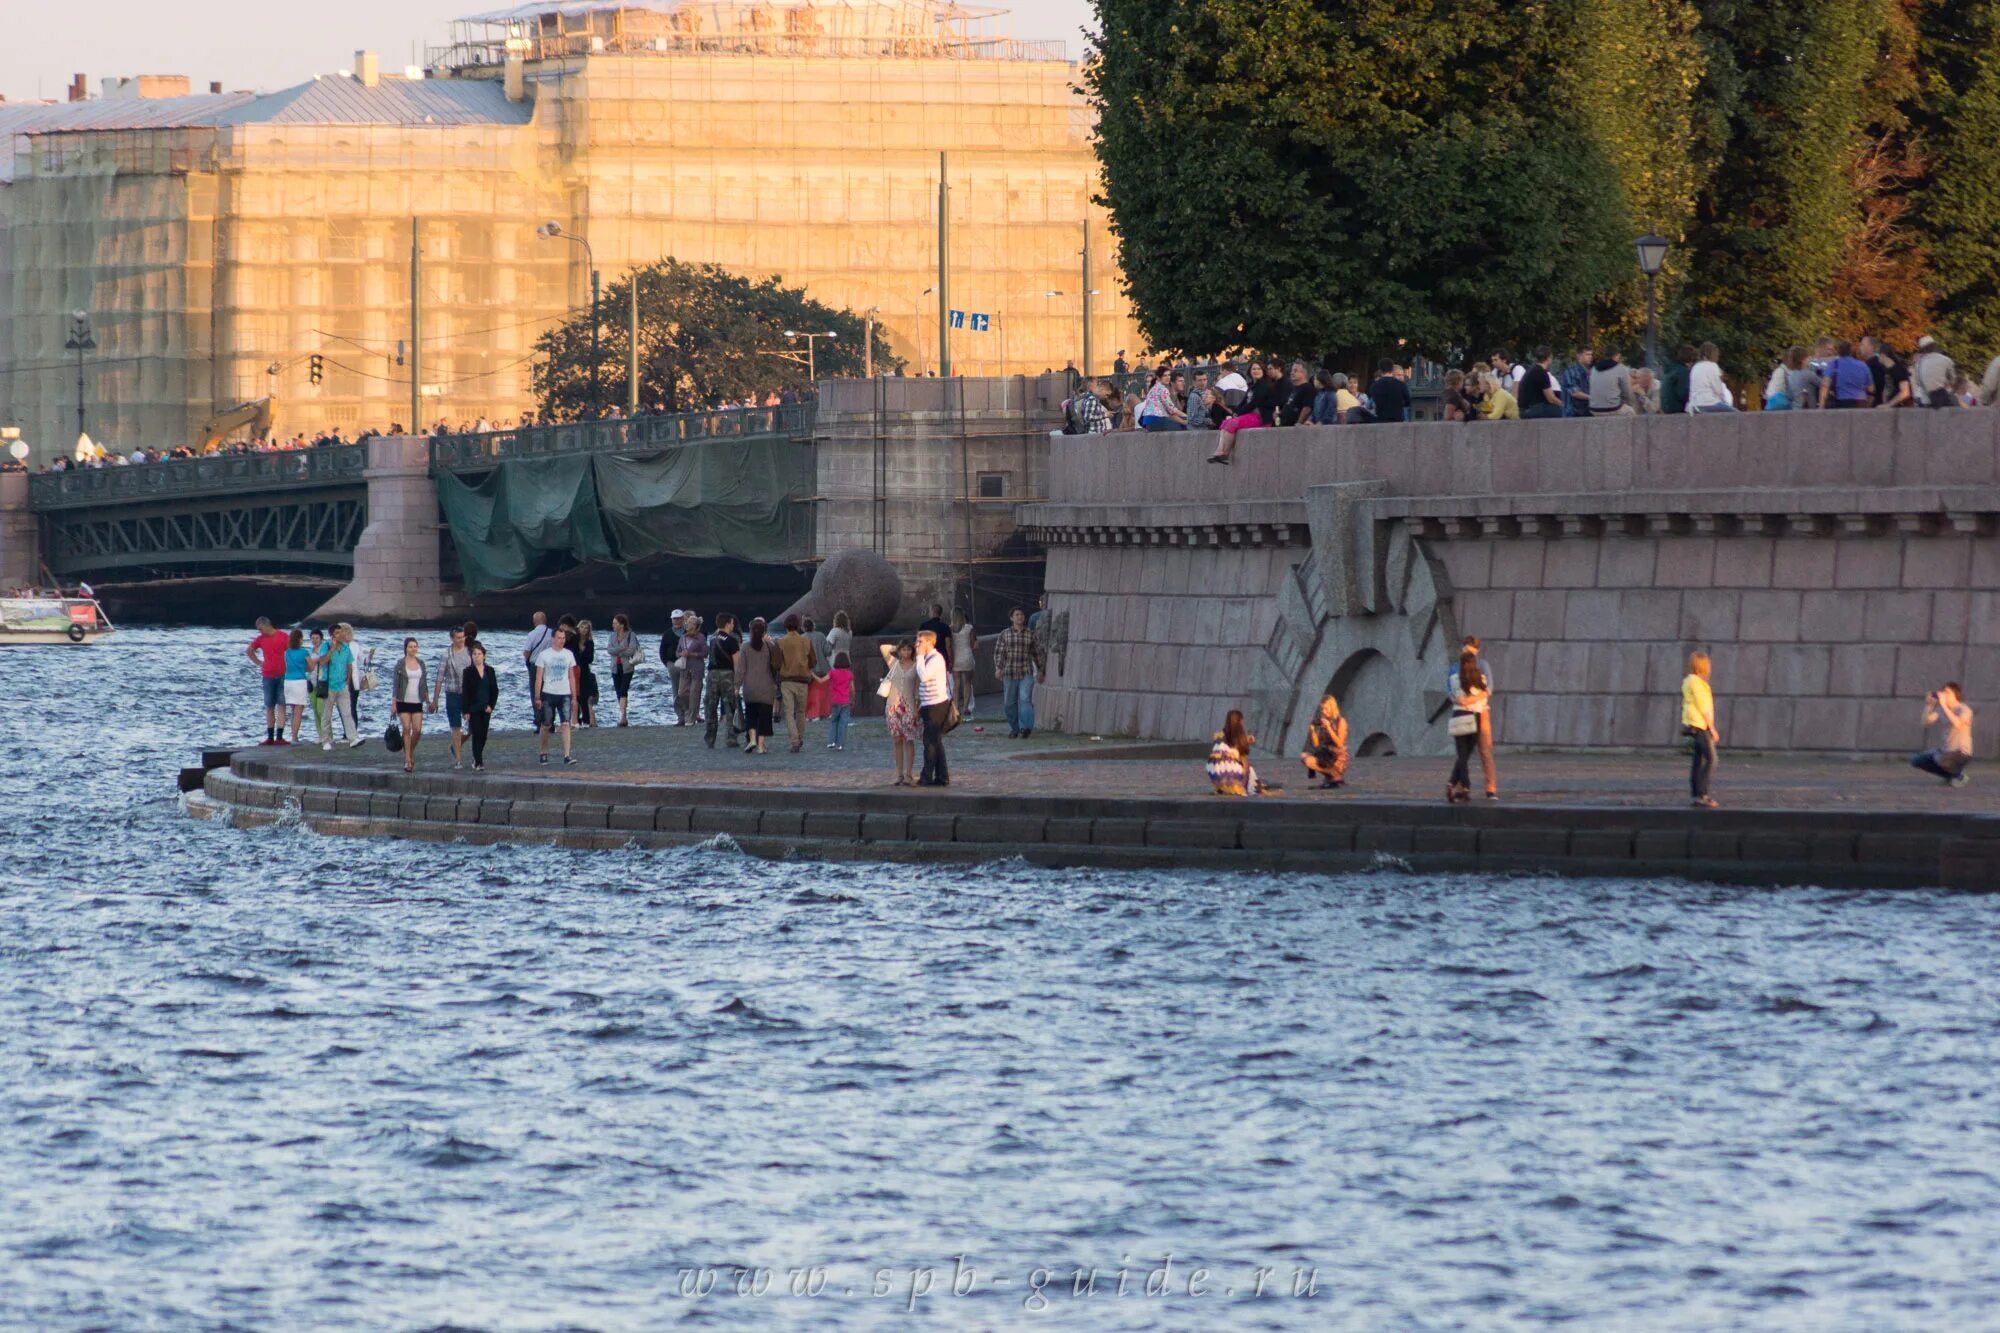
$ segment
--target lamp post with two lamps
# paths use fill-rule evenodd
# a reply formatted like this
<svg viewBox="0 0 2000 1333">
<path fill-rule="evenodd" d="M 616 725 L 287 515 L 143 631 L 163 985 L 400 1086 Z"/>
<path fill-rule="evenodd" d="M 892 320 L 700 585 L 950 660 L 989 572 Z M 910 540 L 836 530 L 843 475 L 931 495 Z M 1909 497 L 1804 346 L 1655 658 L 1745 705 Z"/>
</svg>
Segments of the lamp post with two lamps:
<svg viewBox="0 0 2000 1333">
<path fill-rule="evenodd" d="M 583 247 L 589 269 L 591 292 L 590 308 L 591 332 L 590 365 L 591 397 L 591 414 L 594 419 L 602 416 L 602 401 L 599 360 L 600 346 L 599 309 L 601 283 L 601 275 L 594 262 L 594 255 L 586 239 L 566 230 L 554 219 L 537 228 L 537 235 L 544 239 L 563 239 Z"/>
<path fill-rule="evenodd" d="M 815 341 L 822 338 L 831 341 L 838 340 L 835 332 L 801 332 L 793 330 L 785 330 L 784 335 L 790 341 L 795 342 L 801 338 L 805 339 L 807 346 L 807 360 L 809 379 L 816 385 Z"/>
<path fill-rule="evenodd" d="M 1656 284 L 1658 275 L 1662 270 L 1671 242 L 1651 231 L 1635 240 L 1638 265 L 1647 278 L 1647 311 L 1646 366 L 1657 373 L 1659 369 L 1657 349 Z"/>
<path fill-rule="evenodd" d="M 72 311 L 70 336 L 64 345 L 65 350 L 76 352 L 77 361 L 77 402 L 76 411 L 79 438 L 85 434 L 85 385 L 83 359 L 84 352 L 97 349 L 87 312 L 82 310 Z"/>
</svg>

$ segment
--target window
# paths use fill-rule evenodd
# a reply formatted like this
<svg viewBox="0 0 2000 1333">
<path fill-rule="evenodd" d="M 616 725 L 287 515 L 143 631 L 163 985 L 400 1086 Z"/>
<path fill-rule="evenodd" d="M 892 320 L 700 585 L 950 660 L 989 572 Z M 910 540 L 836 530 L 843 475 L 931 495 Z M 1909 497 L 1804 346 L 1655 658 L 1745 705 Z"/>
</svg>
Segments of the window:
<svg viewBox="0 0 2000 1333">
<path fill-rule="evenodd" d="M 1004 498 L 1006 491 L 1006 474 L 997 472 L 982 472 L 977 475 L 976 496 L 981 499 L 997 499 Z"/>
</svg>

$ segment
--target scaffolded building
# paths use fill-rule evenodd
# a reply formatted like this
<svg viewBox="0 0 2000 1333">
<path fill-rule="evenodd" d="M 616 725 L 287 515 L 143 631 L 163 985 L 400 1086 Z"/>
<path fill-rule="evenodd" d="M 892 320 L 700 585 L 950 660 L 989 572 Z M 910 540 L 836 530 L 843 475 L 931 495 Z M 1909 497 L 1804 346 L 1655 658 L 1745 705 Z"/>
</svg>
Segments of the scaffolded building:
<svg viewBox="0 0 2000 1333">
<path fill-rule="evenodd" d="M 588 301 L 589 266 L 582 248 L 537 236 L 547 220 L 584 239 L 607 283 L 628 267 L 670 256 L 783 279 L 832 304 L 869 311 L 913 370 L 936 366 L 939 153 L 949 154 L 951 306 L 968 314 L 952 335 L 953 370 L 976 374 L 1039 371 L 1080 357 L 1085 227 L 1096 239 L 1092 331 L 1099 361 L 1136 341 L 1093 193 L 1097 174 L 1076 68 L 1057 45 L 1012 40 L 1001 12 L 918 0 L 540 0 L 462 20 L 421 69 L 382 73 L 373 55 L 358 52 L 354 69 L 277 92 L 157 96 L 127 80 L 99 100 L 0 108 L 0 420 L 19 423 L 44 458 L 75 440 L 75 354 L 63 350 L 73 310 L 89 314 L 97 347 L 82 356 L 89 433 L 118 448 L 183 442 L 209 417 L 245 400 L 274 396 L 280 433 L 408 422 L 414 364 L 423 422 L 513 418 L 526 409 L 534 338 Z M 421 219 L 421 358 L 412 356 L 409 261 L 413 219 Z"/>
</svg>

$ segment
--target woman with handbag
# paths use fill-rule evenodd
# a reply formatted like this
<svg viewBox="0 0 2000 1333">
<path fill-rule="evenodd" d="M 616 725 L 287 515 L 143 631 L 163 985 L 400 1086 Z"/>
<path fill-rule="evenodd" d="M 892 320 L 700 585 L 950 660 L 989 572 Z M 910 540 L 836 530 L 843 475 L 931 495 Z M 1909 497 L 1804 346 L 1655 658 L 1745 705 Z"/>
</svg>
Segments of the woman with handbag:
<svg viewBox="0 0 2000 1333">
<path fill-rule="evenodd" d="M 922 736 L 914 639 L 905 639 L 892 646 L 886 643 L 879 646 L 888 671 L 877 693 L 885 702 L 885 720 L 892 741 L 896 766 L 895 786 L 916 786 L 916 766 L 918 749 Z"/>
<path fill-rule="evenodd" d="M 744 705 L 744 723 L 747 737 L 743 752 L 763 754 L 773 727 L 773 707 L 778 697 L 778 682 L 773 644 L 767 635 L 767 622 L 761 617 L 752 619 L 747 636 L 733 658 L 734 679 L 740 684 Z"/>
<path fill-rule="evenodd" d="M 1461 655 L 1458 668 L 1450 677 L 1448 690 L 1453 708 L 1448 726 L 1455 748 L 1455 762 L 1448 780 L 1446 796 L 1448 803 L 1470 802 L 1468 765 L 1479 746 L 1480 719 L 1490 706 L 1490 694 L 1476 651 L 1466 650 Z"/>
</svg>

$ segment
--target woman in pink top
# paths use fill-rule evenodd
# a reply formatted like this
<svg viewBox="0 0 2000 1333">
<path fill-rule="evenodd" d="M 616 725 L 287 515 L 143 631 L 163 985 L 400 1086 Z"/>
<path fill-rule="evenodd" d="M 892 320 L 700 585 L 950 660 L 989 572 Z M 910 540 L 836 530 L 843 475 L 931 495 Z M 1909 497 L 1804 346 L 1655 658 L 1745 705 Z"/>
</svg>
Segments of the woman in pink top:
<svg viewBox="0 0 2000 1333">
<path fill-rule="evenodd" d="M 851 714 L 853 682 L 854 677 L 849 656 L 846 652 L 838 652 L 833 657 L 828 679 L 830 698 L 832 738 L 827 748 L 837 751 L 844 751 Z"/>
</svg>

